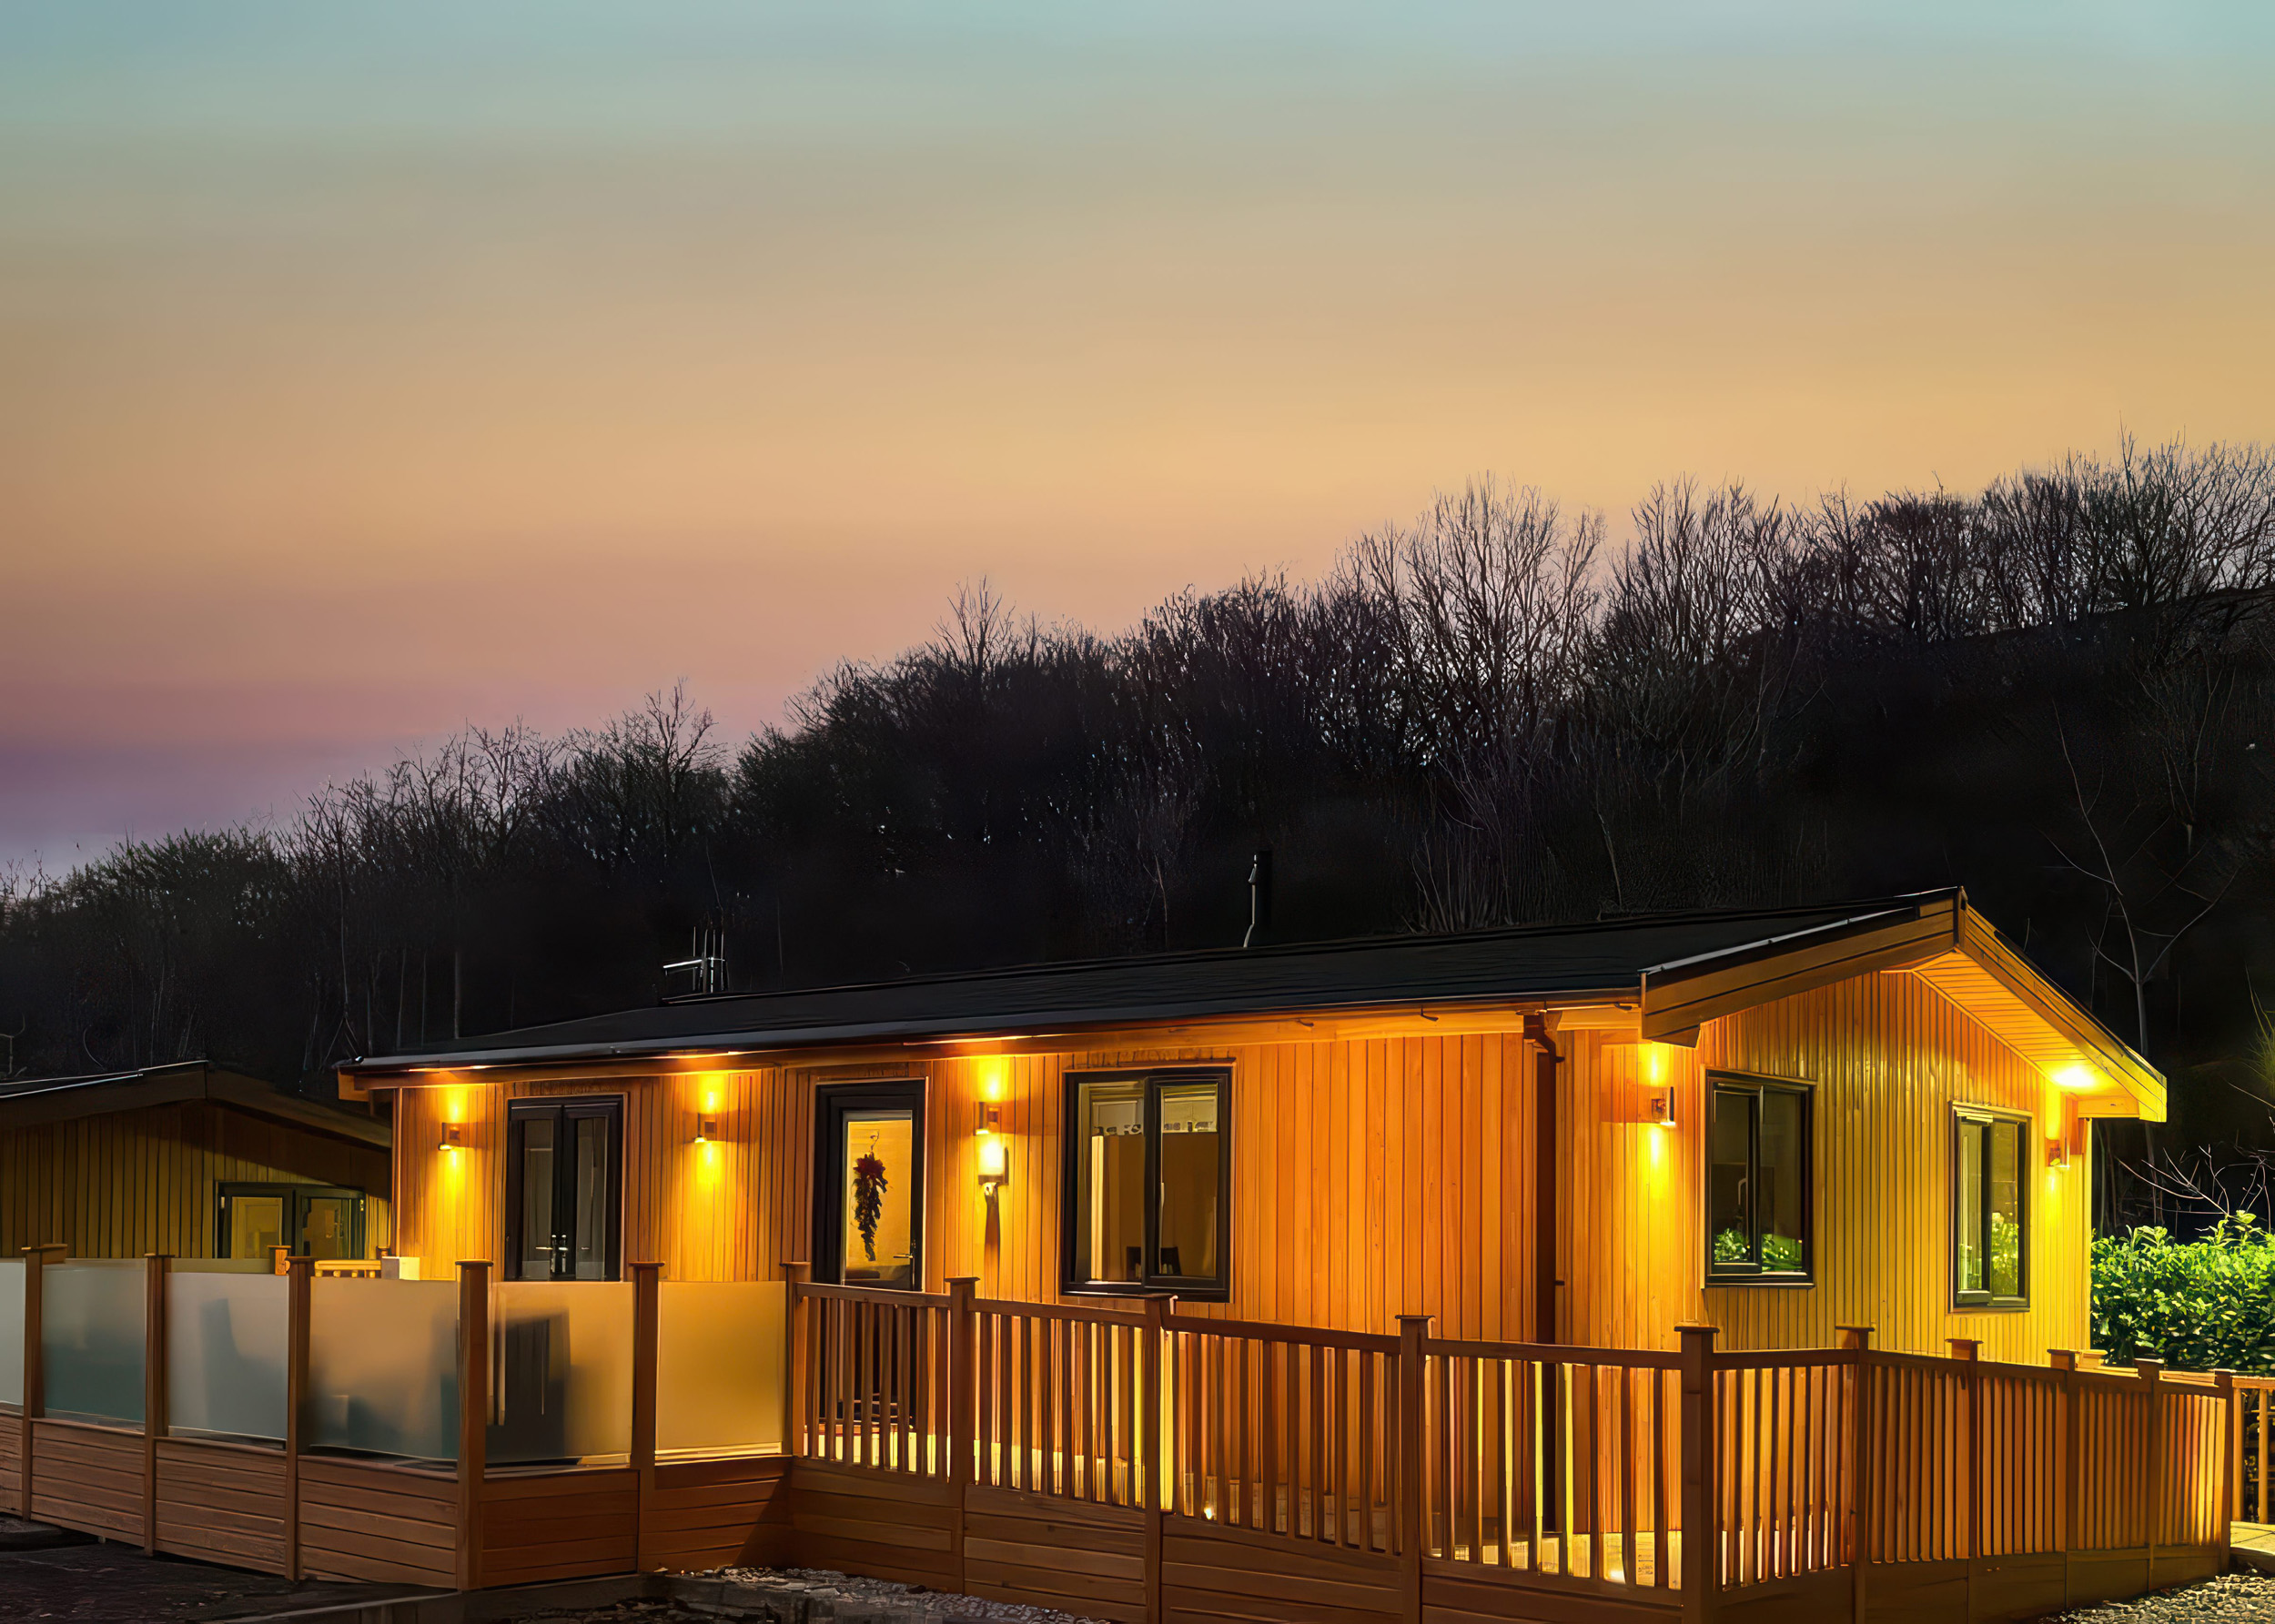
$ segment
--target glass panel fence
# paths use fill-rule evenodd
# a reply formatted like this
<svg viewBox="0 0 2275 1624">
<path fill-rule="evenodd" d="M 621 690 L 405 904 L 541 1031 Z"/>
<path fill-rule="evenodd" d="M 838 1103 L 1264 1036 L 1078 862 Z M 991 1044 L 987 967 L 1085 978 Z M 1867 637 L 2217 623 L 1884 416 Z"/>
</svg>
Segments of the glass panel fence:
<svg viewBox="0 0 2275 1624">
<path fill-rule="evenodd" d="M 282 1441 L 286 1433 L 288 1282 L 268 1268 L 181 1259 L 171 1266 L 167 1319 L 168 1425 L 174 1434 Z"/>
<path fill-rule="evenodd" d="M 771 1452 L 782 1447 L 783 1369 L 785 1289 L 782 1282 L 662 1282 L 658 1288 L 657 1445 L 659 1452 L 751 1450 Z"/>
<path fill-rule="evenodd" d="M 21 1407 L 22 1397 L 24 1328 L 24 1286 L 26 1269 L 22 1258 L 0 1258 L 0 1406 Z"/>
<path fill-rule="evenodd" d="M 140 1427 L 143 1417 L 147 1264 L 139 1259 L 73 1259 L 44 1266 L 41 1334 L 46 1413 L 52 1417 L 119 1426 Z"/>
<path fill-rule="evenodd" d="M 494 1405 L 486 1443 L 490 1460 L 501 1464 L 523 1464 L 627 1456 L 630 1449 L 633 1288 L 628 1282 L 509 1282 L 499 1285 L 493 1301 Z"/>
<path fill-rule="evenodd" d="M 458 1418 L 456 1370 L 459 1286 L 455 1282 L 344 1278 L 318 1276 L 312 1281 L 309 1319 L 309 1440 L 316 1447 L 442 1461 L 456 1459 Z"/>
</svg>

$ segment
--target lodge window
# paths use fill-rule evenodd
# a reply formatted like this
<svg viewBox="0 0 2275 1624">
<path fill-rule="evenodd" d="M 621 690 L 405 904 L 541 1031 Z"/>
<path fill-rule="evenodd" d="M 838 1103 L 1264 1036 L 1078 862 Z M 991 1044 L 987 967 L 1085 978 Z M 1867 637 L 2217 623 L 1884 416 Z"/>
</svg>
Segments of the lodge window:
<svg viewBox="0 0 2275 1624">
<path fill-rule="evenodd" d="M 1067 1075 L 1063 1286 L 1070 1293 L 1168 1289 L 1187 1297 L 1221 1299 L 1228 1295 L 1230 1200 L 1229 1074 L 1224 1070 L 1184 1070 Z"/>
<path fill-rule="evenodd" d="M 364 1252 L 365 1192 L 351 1187 L 227 1182 L 219 1186 L 217 1257 L 266 1260 L 280 1246 L 291 1254 L 323 1259 L 361 1258 Z"/>
<path fill-rule="evenodd" d="M 2027 1118 L 1960 1106 L 1955 1110 L 1953 1188 L 1953 1274 L 1955 1307 L 2017 1311 L 2027 1306 Z"/>
<path fill-rule="evenodd" d="M 506 1186 L 506 1277 L 525 1280 L 614 1280 L 619 1277 L 622 1100 L 612 1097 L 512 1101 L 508 1105 Z"/>
<path fill-rule="evenodd" d="M 1709 1284 L 1813 1285 L 1813 1092 L 1804 1084 L 1710 1074 L 1709 1165 L 1707 1184 L 1706 1274 Z"/>
</svg>

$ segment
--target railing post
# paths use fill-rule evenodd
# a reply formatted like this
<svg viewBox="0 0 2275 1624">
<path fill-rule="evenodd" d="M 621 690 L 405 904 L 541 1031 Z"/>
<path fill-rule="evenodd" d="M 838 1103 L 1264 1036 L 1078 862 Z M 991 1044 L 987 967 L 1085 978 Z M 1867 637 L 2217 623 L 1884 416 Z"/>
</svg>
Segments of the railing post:
<svg viewBox="0 0 2275 1624">
<path fill-rule="evenodd" d="M 1870 1447 L 1872 1434 L 1869 1412 L 1869 1356 L 1873 1326 L 1843 1326 L 1836 1327 L 1840 1348 L 1854 1353 L 1853 1411 L 1851 1417 L 1848 1525 L 1852 1620 L 1860 1624 L 1866 1616 L 1870 1528 L 1869 1510 L 1873 1472 Z"/>
<path fill-rule="evenodd" d="M 2221 1554 L 2219 1571 L 2226 1571 L 2230 1564 L 2232 1528 L 2240 1501 L 2240 1399 L 2234 1384 L 2234 1372 L 2220 1367 L 2212 1373 L 2214 1387 L 2219 1396 L 2223 1426 L 2223 1447 L 2225 1457 L 2219 1524 L 2219 1543 Z"/>
<path fill-rule="evenodd" d="M 1711 1363 L 1717 1327 L 1686 1324 L 1677 1327 L 1681 1359 L 1681 1439 L 1682 1443 L 1681 1509 L 1684 1556 L 1681 1566 L 1682 1617 L 1692 1624 L 1713 1619 L 1718 1610 L 1720 1536 L 1714 1491 L 1719 1479 L 1714 1379 Z"/>
<path fill-rule="evenodd" d="M 1162 1352 L 1168 1327 L 1168 1312 L 1173 1299 L 1165 1296 L 1148 1296 L 1144 1301 L 1143 1343 L 1140 1360 L 1141 1402 L 1141 1454 L 1143 1477 L 1144 1546 L 1146 1617 L 1149 1624 L 1159 1624 L 1163 1618 L 1163 1531 L 1165 1512 L 1163 1493 Z"/>
<path fill-rule="evenodd" d="M 1969 1618 L 1975 1615 L 1978 1558 L 1982 1556 L 1983 1537 L 1982 1480 L 1986 1469 L 1982 1447 L 1983 1402 L 1979 1368 L 1981 1340 L 1977 1338 L 1947 1337 L 1950 1358 L 1967 1367 L 1962 1376 L 1967 1404 L 1967 1447 L 1958 1453 L 1958 1460 L 1967 1463 L 1964 1477 L 1967 1499 L 1966 1594 Z"/>
<path fill-rule="evenodd" d="M 2164 1502 L 2162 1489 L 2168 1474 L 2163 1456 L 2164 1420 L 2161 1389 L 2162 1360 L 2137 1359 L 2135 1371 L 2146 1387 L 2149 1420 L 2149 1467 L 2146 1481 L 2143 1525 L 2146 1548 L 2147 1588 L 2155 1589 L 2154 1569 L 2159 1532 L 2159 1518 Z"/>
<path fill-rule="evenodd" d="M 2063 1458 L 2056 1479 L 2063 1495 L 2062 1543 L 2064 1560 L 2064 1605 L 2074 1601 L 2072 1580 L 2076 1553 L 2080 1542 L 2083 1486 L 2079 1458 L 2082 1431 L 2078 1388 L 2079 1357 L 2071 1349 L 2049 1349 L 2049 1364 L 2061 1374 Z"/>
<path fill-rule="evenodd" d="M 651 1261 L 632 1263 L 632 1315 L 630 1462 L 636 1478 L 634 1562 L 638 1571 L 651 1570 L 644 1539 L 650 1529 L 651 1503 L 654 1493 L 657 1439 L 657 1385 L 660 1281 L 660 1263 Z"/>
<path fill-rule="evenodd" d="M 972 1306 L 978 1282 L 976 1276 L 956 1276 L 947 1281 L 949 1300 L 947 1334 L 948 1403 L 945 1465 L 950 1489 L 953 1523 L 952 1537 L 959 1588 L 969 1589 L 965 1565 L 965 1523 L 968 1488 L 973 1477 L 973 1346 L 975 1317 Z"/>
<path fill-rule="evenodd" d="M 167 1432 L 167 1278 L 171 1259 L 167 1254 L 146 1254 L 146 1330 L 143 1445 L 144 1554 L 156 1554 L 157 1532 L 157 1442 Z"/>
<path fill-rule="evenodd" d="M 801 1291 L 811 1276 L 808 1262 L 785 1260 L 782 1265 L 785 1284 L 785 1296 L 782 1436 L 784 1453 L 795 1458 L 811 1453 L 803 1403 L 807 1377 L 803 1359 L 808 1339 L 801 1335 L 802 1316 L 806 1311 Z"/>
<path fill-rule="evenodd" d="M 310 1319 L 313 1258 L 292 1258 L 288 1269 L 288 1354 L 286 1372 L 285 1508 L 286 1576 L 288 1580 L 298 1581 L 302 1576 L 299 1466 L 305 1442 L 310 1362 Z"/>
<path fill-rule="evenodd" d="M 1400 1315 L 1399 1367 L 1399 1553 L 1401 1580 L 1402 1618 L 1406 1624 L 1419 1624 L 1423 1615 L 1423 1555 L 1426 1544 L 1424 1479 L 1426 1466 L 1426 1342 L 1435 1319 L 1430 1315 Z"/>
<path fill-rule="evenodd" d="M 24 1349 L 20 1453 L 21 1481 L 21 1514 L 26 1520 L 36 1520 L 33 1504 L 35 1476 L 35 1421 L 45 1417 L 45 1387 L 43 1324 L 44 1293 L 43 1273 L 50 1253 L 62 1254 L 67 1249 L 62 1243 L 48 1243 L 22 1248 L 25 1259 Z"/>
<path fill-rule="evenodd" d="M 459 1369 L 460 1422 L 458 1449 L 459 1523 L 457 1561 L 457 1589 L 466 1592 L 480 1588 L 481 1577 L 482 1498 L 486 1460 L 486 1431 L 490 1410 L 489 1260 L 462 1260 L 458 1264 L 460 1284 Z"/>
</svg>

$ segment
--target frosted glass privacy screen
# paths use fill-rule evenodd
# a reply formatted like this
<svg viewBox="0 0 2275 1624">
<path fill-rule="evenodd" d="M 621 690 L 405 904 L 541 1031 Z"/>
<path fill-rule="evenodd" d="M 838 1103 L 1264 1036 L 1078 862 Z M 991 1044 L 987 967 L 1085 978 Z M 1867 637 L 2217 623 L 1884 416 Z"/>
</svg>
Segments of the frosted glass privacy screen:
<svg viewBox="0 0 2275 1624">
<path fill-rule="evenodd" d="M 490 1462 L 506 1464 L 628 1456 L 631 1439 L 632 1286 L 622 1282 L 511 1282 L 499 1285 L 492 1303 L 495 1403 L 485 1444 Z"/>
<path fill-rule="evenodd" d="M 42 1268 L 43 1301 L 41 1331 L 45 1408 L 48 1417 L 139 1427 L 144 1416 L 145 1338 L 147 1266 L 140 1259 L 73 1259 Z"/>
<path fill-rule="evenodd" d="M 783 1282 L 663 1282 L 658 1286 L 658 1451 L 776 1450 L 781 1447 L 785 1288 Z"/>
<path fill-rule="evenodd" d="M 288 1354 L 288 1279 L 271 1273 L 193 1271 L 177 1266 L 169 1276 L 167 1321 L 168 1423 L 172 1432 L 282 1441 L 286 1428 L 286 1368 Z"/>
<path fill-rule="evenodd" d="M 310 1317 L 309 1426 L 314 1447 L 437 1460 L 455 1460 L 458 1438 L 457 1347 L 459 1286 L 456 1283 L 317 1276 L 311 1283 Z"/>
</svg>

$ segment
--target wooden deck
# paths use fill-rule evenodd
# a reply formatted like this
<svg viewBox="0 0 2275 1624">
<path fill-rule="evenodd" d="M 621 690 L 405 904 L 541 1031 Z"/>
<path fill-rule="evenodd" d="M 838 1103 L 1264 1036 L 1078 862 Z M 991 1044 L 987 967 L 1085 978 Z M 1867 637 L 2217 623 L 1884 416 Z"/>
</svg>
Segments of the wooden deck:
<svg viewBox="0 0 2275 1624">
<path fill-rule="evenodd" d="M 489 1463 L 490 1287 L 479 1264 L 460 1277 L 456 1460 L 419 1463 L 314 1450 L 295 1419 L 280 1445 L 172 1435 L 166 1427 L 164 1338 L 150 1337 L 147 1418 L 138 1429 L 43 1416 L 35 1349 L 24 1415 L 0 1413 L 0 1505 L 146 1548 L 281 1574 L 472 1589 L 620 1573 L 773 1561 L 835 1569 L 1130 1624 L 1309 1619 L 1320 1624 L 1484 1624 L 1484 1620 L 1995 1620 L 2128 1595 L 2224 1569 L 2236 1515 L 2274 1505 L 2275 1381 L 2010 1364 L 1881 1353 L 1858 1331 L 1841 1348 L 1721 1354 L 1710 1328 L 1686 1327 L 1676 1353 L 1439 1338 L 1420 1316 L 1371 1335 L 1186 1316 L 1165 1298 L 1059 1306 L 978 1297 L 967 1279 L 937 1295 L 794 1285 L 782 1365 L 784 1452 L 661 1457 L 657 1451 L 656 1270 L 636 1266 L 627 1455 L 528 1468 Z M 305 1349 L 308 1294 L 294 1292 L 291 1342 Z"/>
</svg>

